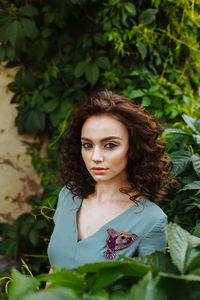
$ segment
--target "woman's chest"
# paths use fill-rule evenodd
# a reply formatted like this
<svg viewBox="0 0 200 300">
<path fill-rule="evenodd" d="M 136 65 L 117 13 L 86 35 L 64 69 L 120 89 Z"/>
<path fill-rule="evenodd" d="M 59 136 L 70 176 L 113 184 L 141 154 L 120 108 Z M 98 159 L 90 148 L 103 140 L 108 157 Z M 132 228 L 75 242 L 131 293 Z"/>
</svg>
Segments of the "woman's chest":
<svg viewBox="0 0 200 300">
<path fill-rule="evenodd" d="M 83 202 L 80 208 L 77 213 L 77 224 L 78 238 L 79 240 L 83 240 L 94 234 L 102 228 L 103 226 L 116 218 L 129 208 L 130 208 L 130 204 L 124 204 L 124 206 L 120 205 L 112 205 L 108 204 L 102 205 L 89 205 L 83 201 Z"/>
</svg>

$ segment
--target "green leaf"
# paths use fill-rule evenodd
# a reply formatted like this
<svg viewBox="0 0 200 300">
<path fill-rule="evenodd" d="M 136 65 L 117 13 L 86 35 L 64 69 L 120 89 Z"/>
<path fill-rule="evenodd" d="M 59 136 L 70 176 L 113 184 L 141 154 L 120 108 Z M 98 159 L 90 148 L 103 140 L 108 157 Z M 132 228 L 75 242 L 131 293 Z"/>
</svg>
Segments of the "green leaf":
<svg viewBox="0 0 200 300">
<path fill-rule="evenodd" d="M 46 113 L 47 113 L 51 112 L 55 110 L 59 103 L 57 100 L 49 100 L 51 101 L 46 101 L 48 102 L 44 103 L 43 108 Z"/>
<path fill-rule="evenodd" d="M 33 290 L 34 292 L 36 288 L 39 287 L 39 281 L 35 278 L 28 277 L 23 275 L 18 271 L 15 269 L 13 269 L 12 272 L 12 276 L 13 282 L 10 287 L 8 297 L 9 295 L 9 300 L 20 300 L 24 299 L 25 296 L 32 294 Z"/>
<path fill-rule="evenodd" d="M 193 156 L 192 154 L 191 160 L 192 158 L 192 163 L 195 171 L 199 178 L 200 176 L 200 156 L 198 154 L 194 154 Z"/>
<path fill-rule="evenodd" d="M 172 161 L 173 165 L 172 170 L 171 168 L 171 173 L 177 175 L 179 175 L 184 172 L 190 163 L 191 161 L 191 153 L 188 152 L 183 150 L 181 150 L 179 151 L 170 153 L 169 156 Z"/>
<path fill-rule="evenodd" d="M 192 135 L 195 140 L 196 140 L 197 144 L 200 144 L 200 135 L 196 135 L 194 134 Z"/>
<path fill-rule="evenodd" d="M 110 67 L 110 63 L 108 58 L 104 56 L 101 56 L 97 58 L 96 62 L 99 67 L 105 69 L 109 69 Z"/>
<path fill-rule="evenodd" d="M 119 261 L 100 262 L 96 263 L 86 264 L 75 269 L 78 272 L 83 273 L 87 272 L 94 273 L 98 272 L 102 269 L 111 269 L 115 268 L 121 271 L 122 274 L 136 277 L 140 277 L 144 275 L 149 271 L 150 267 L 148 266 L 146 266 L 134 260 L 127 264 L 127 262 Z"/>
<path fill-rule="evenodd" d="M 193 282 L 197 281 L 195 282 L 199 282 L 200 280 L 200 276 L 192 273 L 193 274 L 182 275 L 178 275 L 167 273 L 159 273 L 160 277 L 169 278 L 179 280 L 183 280 L 185 285 L 185 281 Z M 193 271 L 196 272 L 196 271 L 197 270 Z"/>
<path fill-rule="evenodd" d="M 126 10 L 130 15 L 135 16 L 136 14 L 136 9 L 134 4 L 130 2 L 126 2 L 128 3 L 124 3 L 124 6 Z"/>
<path fill-rule="evenodd" d="M 25 38 L 25 36 L 23 28 L 21 24 L 18 20 L 14 20 L 14 21 L 8 24 L 7 29 L 8 40 L 9 40 L 11 44 L 15 49 L 19 49 L 23 42 Z"/>
<path fill-rule="evenodd" d="M 73 290 L 77 292 L 78 293 L 82 293 L 84 289 L 84 287 L 83 276 L 81 276 L 78 274 L 74 273 L 71 271 L 66 269 L 62 269 L 62 270 L 52 274 L 41 274 L 35 277 L 39 280 L 39 281 L 44 282 L 48 281 L 52 283 L 52 287 L 60 286 L 64 286 Z"/>
<path fill-rule="evenodd" d="M 198 222 L 193 229 L 193 230 L 192 234 L 200 238 L 200 222 Z M 199 205 L 199 209 L 200 207 L 200 203 L 198 203 Z"/>
<path fill-rule="evenodd" d="M 142 90 L 131 90 L 133 91 L 129 92 L 129 97 L 132 99 L 139 98 L 145 95 L 145 92 Z"/>
<path fill-rule="evenodd" d="M 98 66 L 94 63 L 89 63 L 88 65 L 87 63 L 86 70 L 86 77 L 89 83 L 93 86 L 95 84 L 99 77 L 99 70 Z"/>
<path fill-rule="evenodd" d="M 35 22 L 27 18 L 23 18 L 22 20 L 21 18 L 21 23 L 24 31 L 27 37 L 32 38 L 30 39 L 35 39 L 37 37 L 38 33 L 37 26 L 36 28 Z"/>
<path fill-rule="evenodd" d="M 157 276 L 154 280 L 151 272 L 147 272 L 149 273 L 141 279 L 138 283 L 133 285 L 127 298 L 127 300 L 167 300 L 167 295 L 162 287 L 162 286 L 159 285 L 160 277 Z"/>
<path fill-rule="evenodd" d="M 36 129 L 44 129 L 45 123 L 45 115 L 44 113 L 37 110 L 34 110 L 30 111 L 26 121 L 25 127 L 27 132 L 30 133 L 34 133 L 32 132 Z"/>
<path fill-rule="evenodd" d="M 197 135 L 200 134 L 200 120 L 197 120 L 185 114 L 183 114 L 182 117 L 187 124 Z"/>
<path fill-rule="evenodd" d="M 196 248 L 200 243 L 200 239 L 194 236 L 193 236 L 188 232 L 176 224 L 171 223 L 167 225 L 167 229 L 166 230 L 168 243 L 170 250 L 171 257 L 174 263 L 177 267 L 179 271 L 183 274 L 190 268 L 192 261 L 194 258 L 194 256 L 192 256 L 192 260 L 190 254 L 193 248 L 196 252 L 195 246 Z M 200 254 L 200 251 L 197 252 Z M 197 253 L 195 253 L 196 257 Z"/>
<path fill-rule="evenodd" d="M 18 13 L 25 16 L 32 17 L 38 15 L 38 9 L 35 7 L 31 5 L 26 5 L 24 6 L 19 8 Z"/>
<path fill-rule="evenodd" d="M 176 271 L 176 270 L 174 266 L 171 262 L 167 256 L 167 255 L 162 252 L 156 251 L 150 255 L 131 258 L 128 260 L 135 260 L 143 264 L 151 266 L 165 272 L 170 272 L 172 273 Z M 125 258 L 124 256 L 121 257 Z"/>
<path fill-rule="evenodd" d="M 57 287 L 53 289 L 52 287 L 49 288 L 45 290 L 41 291 L 40 291 L 32 295 L 26 296 L 28 297 L 23 298 L 23 300 L 46 300 L 44 299 L 53 300 L 78 300 L 79 298 L 69 289 L 62 287 Z M 18 300 L 17 298 L 16 300 Z M 20 300 L 22 300 L 21 298 Z"/>
<path fill-rule="evenodd" d="M 167 128 L 164 130 L 168 133 L 177 134 L 189 136 L 192 136 L 192 134 L 186 131 L 181 129 L 171 128 Z"/>
<path fill-rule="evenodd" d="M 6 53 L 5 49 L 2 45 L 0 48 L 0 62 L 1 62 L 5 59 Z"/>
<path fill-rule="evenodd" d="M 150 106 L 151 104 L 151 98 L 147 96 L 144 96 L 142 99 L 141 106 L 146 107 Z"/>
<path fill-rule="evenodd" d="M 112 284 L 119 278 L 121 274 L 121 270 L 117 268 L 110 268 L 108 269 L 102 269 L 94 276 L 93 281 L 93 288 L 94 290 L 98 290 L 106 287 Z"/>
<path fill-rule="evenodd" d="M 83 61 L 79 63 L 76 67 L 74 73 L 75 77 L 78 78 L 82 76 L 86 69 L 87 63 L 86 61 Z"/>
<path fill-rule="evenodd" d="M 32 244 L 35 246 L 37 245 L 39 239 L 39 235 L 37 230 L 33 229 L 29 232 L 29 238 Z"/>
<path fill-rule="evenodd" d="M 200 190 L 200 181 L 195 181 L 192 183 L 190 183 L 186 185 L 181 189 L 180 188 L 179 193 L 180 191 L 189 190 Z"/>
<path fill-rule="evenodd" d="M 152 9 L 150 8 L 145 10 L 140 14 L 139 18 L 139 22 L 145 24 L 143 25 L 148 25 L 152 23 L 156 14 L 157 14 L 158 10 L 159 9 Z"/>
<path fill-rule="evenodd" d="M 144 41 L 140 41 L 138 47 L 138 49 L 140 53 L 143 60 L 146 58 L 147 54 L 147 47 L 145 42 Z"/>
</svg>

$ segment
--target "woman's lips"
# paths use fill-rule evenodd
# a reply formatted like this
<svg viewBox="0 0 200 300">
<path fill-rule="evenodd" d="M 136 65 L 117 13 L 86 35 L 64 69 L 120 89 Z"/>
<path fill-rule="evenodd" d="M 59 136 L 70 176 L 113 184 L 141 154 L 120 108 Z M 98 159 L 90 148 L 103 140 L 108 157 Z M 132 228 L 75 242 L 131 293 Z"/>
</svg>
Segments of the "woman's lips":
<svg viewBox="0 0 200 300">
<path fill-rule="evenodd" d="M 95 172 L 93 173 L 99 174 L 103 173 L 107 170 L 109 169 L 106 168 L 93 168 L 91 169 Z"/>
</svg>

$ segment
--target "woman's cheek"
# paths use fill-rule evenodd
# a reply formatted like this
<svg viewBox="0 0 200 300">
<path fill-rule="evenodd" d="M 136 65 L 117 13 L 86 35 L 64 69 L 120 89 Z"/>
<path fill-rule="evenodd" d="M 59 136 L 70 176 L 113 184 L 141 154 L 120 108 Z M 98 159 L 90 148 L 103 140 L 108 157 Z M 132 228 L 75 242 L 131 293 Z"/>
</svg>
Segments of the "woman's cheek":
<svg viewBox="0 0 200 300">
<path fill-rule="evenodd" d="M 113 152 L 111 157 L 110 158 L 110 162 L 117 164 L 126 163 L 128 159 L 128 155 L 127 150 L 125 151 L 119 151 Z"/>
</svg>

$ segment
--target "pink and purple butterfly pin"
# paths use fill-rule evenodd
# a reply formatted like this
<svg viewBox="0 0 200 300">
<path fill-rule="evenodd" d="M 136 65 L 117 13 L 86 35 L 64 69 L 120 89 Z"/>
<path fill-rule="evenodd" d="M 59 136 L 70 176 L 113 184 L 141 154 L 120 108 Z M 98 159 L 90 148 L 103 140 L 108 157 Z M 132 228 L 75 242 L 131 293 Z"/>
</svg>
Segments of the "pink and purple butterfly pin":
<svg viewBox="0 0 200 300">
<path fill-rule="evenodd" d="M 135 240 L 138 237 L 137 234 L 133 233 L 121 232 L 117 234 L 117 232 L 112 228 L 108 228 L 107 230 L 108 236 L 106 240 L 107 249 L 108 250 L 104 252 L 105 256 L 109 259 L 113 259 L 115 257 L 115 253 L 113 253 L 117 250 L 120 250 L 130 246 Z"/>
</svg>

